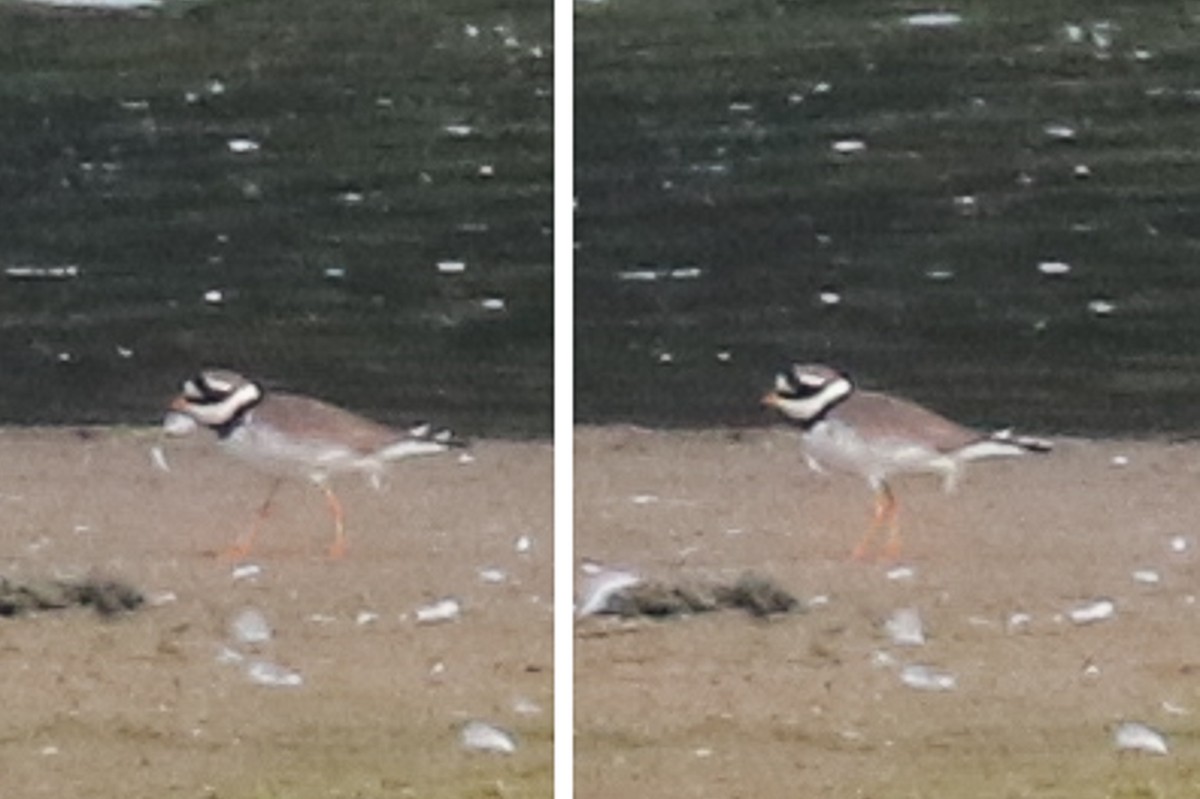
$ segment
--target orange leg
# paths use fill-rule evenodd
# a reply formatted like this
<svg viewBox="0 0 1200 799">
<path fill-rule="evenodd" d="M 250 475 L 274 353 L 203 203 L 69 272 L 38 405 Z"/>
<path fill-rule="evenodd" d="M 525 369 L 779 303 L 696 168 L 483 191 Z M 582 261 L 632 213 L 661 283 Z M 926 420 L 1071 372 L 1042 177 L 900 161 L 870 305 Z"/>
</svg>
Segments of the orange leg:
<svg viewBox="0 0 1200 799">
<path fill-rule="evenodd" d="M 320 486 L 325 495 L 327 503 L 333 516 L 335 529 L 335 538 L 329 549 L 328 554 L 331 559 L 339 559 L 345 556 L 347 549 L 347 542 L 344 529 L 344 515 L 341 503 L 332 490 L 325 483 Z"/>
<path fill-rule="evenodd" d="M 273 500 L 282 483 L 282 479 L 276 479 L 272 483 L 267 496 L 259 508 L 255 521 L 247 533 L 239 538 L 234 544 L 222 553 L 221 557 L 228 560 L 237 561 L 245 559 L 251 551 L 256 538 L 269 515 Z"/>
<path fill-rule="evenodd" d="M 900 541 L 897 519 L 897 504 L 888 483 L 881 482 L 875 491 L 875 509 L 871 525 L 866 533 L 853 549 L 851 555 L 852 559 L 862 561 L 870 558 L 872 541 L 880 530 L 886 526 L 888 530 L 888 537 L 885 544 L 885 554 L 889 559 L 899 555 Z"/>
<path fill-rule="evenodd" d="M 884 559 L 891 562 L 899 561 L 902 548 L 902 541 L 898 521 L 898 504 L 893 498 L 889 488 L 888 493 L 888 512 L 885 517 L 888 530 L 888 535 L 884 548 Z"/>
</svg>

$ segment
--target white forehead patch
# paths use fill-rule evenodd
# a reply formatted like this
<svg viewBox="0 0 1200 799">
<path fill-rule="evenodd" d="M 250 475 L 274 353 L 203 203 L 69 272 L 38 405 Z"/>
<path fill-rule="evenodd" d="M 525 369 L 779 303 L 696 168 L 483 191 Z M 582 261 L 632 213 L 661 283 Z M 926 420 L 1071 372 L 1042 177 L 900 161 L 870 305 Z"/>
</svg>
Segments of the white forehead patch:
<svg viewBox="0 0 1200 799">
<path fill-rule="evenodd" d="M 203 398 L 204 394 L 194 380 L 189 379 L 184 382 L 182 387 L 183 395 L 190 400 L 199 400 Z"/>
<path fill-rule="evenodd" d="M 775 391 L 782 393 L 786 393 L 791 391 L 791 386 L 790 382 L 785 374 L 780 373 L 775 376 Z"/>
<path fill-rule="evenodd" d="M 234 384 L 222 377 L 209 373 L 202 375 L 205 384 L 215 393 L 222 394 L 228 394 L 234 390 Z"/>
<path fill-rule="evenodd" d="M 805 386 L 812 388 L 821 388 L 829 382 L 829 378 L 827 376 L 811 372 L 796 370 L 795 376 L 798 382 Z"/>
</svg>

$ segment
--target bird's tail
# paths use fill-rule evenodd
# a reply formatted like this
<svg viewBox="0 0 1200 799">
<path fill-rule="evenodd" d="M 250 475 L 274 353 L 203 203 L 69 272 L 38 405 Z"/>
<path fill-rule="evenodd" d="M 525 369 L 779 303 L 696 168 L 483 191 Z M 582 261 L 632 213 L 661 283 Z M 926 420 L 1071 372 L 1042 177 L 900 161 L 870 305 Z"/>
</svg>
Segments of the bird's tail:
<svg viewBox="0 0 1200 799">
<path fill-rule="evenodd" d="M 1011 430 L 1000 430 L 967 446 L 959 454 L 960 458 L 967 461 L 993 457 L 1009 457 L 1032 453 L 1044 454 L 1053 450 L 1053 444 L 1049 440 L 1028 436 L 1014 435 Z"/>
<path fill-rule="evenodd" d="M 464 448 L 468 443 L 463 439 L 459 438 L 448 428 L 434 429 L 430 424 L 422 424 L 410 429 L 406 436 L 386 447 L 377 454 L 381 461 L 393 461 L 411 457 L 441 453 L 453 448 Z"/>
</svg>

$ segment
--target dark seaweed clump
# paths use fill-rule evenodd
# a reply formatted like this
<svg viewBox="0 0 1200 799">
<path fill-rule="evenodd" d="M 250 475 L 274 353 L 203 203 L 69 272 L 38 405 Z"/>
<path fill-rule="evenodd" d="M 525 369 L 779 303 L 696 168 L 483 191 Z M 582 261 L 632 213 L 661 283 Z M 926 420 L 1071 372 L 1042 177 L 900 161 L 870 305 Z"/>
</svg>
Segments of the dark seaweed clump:
<svg viewBox="0 0 1200 799">
<path fill-rule="evenodd" d="M 144 596 L 136 589 L 120 581 L 91 578 L 85 578 L 76 580 L 38 579 L 22 582 L 0 577 L 0 616 L 13 617 L 36 611 L 57 610 L 78 606 L 92 607 L 99 615 L 107 617 L 134 610 L 144 604 Z"/>
<path fill-rule="evenodd" d="M 725 608 L 742 609 L 757 617 L 763 618 L 776 614 L 787 613 L 804 609 L 799 600 L 772 580 L 752 574 L 744 574 L 733 584 L 710 581 L 699 581 L 673 585 L 656 581 L 640 583 L 615 594 L 609 602 L 609 611 L 626 617 L 641 616 L 663 618 L 717 611 Z"/>
</svg>

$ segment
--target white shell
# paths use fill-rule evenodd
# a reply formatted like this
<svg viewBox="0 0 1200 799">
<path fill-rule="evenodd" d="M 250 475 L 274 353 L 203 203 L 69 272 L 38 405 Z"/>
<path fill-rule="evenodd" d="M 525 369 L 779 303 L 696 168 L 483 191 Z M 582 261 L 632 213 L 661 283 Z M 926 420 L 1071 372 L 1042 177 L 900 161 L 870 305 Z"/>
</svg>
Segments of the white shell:
<svg viewBox="0 0 1200 799">
<path fill-rule="evenodd" d="M 1024 612 L 1014 612 L 1009 617 L 1007 623 L 1007 628 L 1010 633 L 1024 628 L 1028 626 L 1032 620 L 1032 616 Z"/>
<path fill-rule="evenodd" d="M 1111 599 L 1099 599 L 1068 611 L 1068 618 L 1076 624 L 1082 625 L 1108 619 L 1115 615 L 1116 605 Z"/>
<path fill-rule="evenodd" d="M 904 667 L 900 673 L 901 682 L 915 689 L 929 691 L 949 691 L 957 688 L 957 681 L 955 676 L 947 672 L 940 671 L 928 666 L 916 664 Z"/>
<path fill-rule="evenodd" d="M 273 637 L 273 631 L 264 615 L 256 609 L 250 608 L 240 612 L 231 623 L 231 631 L 235 639 L 240 643 L 250 645 L 264 643 Z"/>
<path fill-rule="evenodd" d="M 491 584 L 497 584 L 504 583 L 507 579 L 507 574 L 502 569 L 494 568 L 484 568 L 478 570 L 477 573 L 481 581 Z"/>
<path fill-rule="evenodd" d="M 448 597 L 417 609 L 416 614 L 416 622 L 424 624 L 431 624 L 449 621 L 457 619 L 462 613 L 461 603 L 456 599 Z"/>
<path fill-rule="evenodd" d="M 231 576 L 233 580 L 240 580 L 253 578 L 262 574 L 263 570 L 261 566 L 251 563 L 246 563 L 234 567 L 231 572 Z"/>
<path fill-rule="evenodd" d="M 460 733 L 460 742 L 464 748 L 472 751 L 489 752 L 500 754 L 514 754 L 517 747 L 516 738 L 510 733 L 498 727 L 488 723 L 476 720 L 472 720 L 465 724 Z"/>
<path fill-rule="evenodd" d="M 583 585 L 577 609 L 577 617 L 583 617 L 607 612 L 612 597 L 620 591 L 640 583 L 642 579 L 632 572 L 606 569 L 589 578 Z"/>
<path fill-rule="evenodd" d="M 242 663 L 245 659 L 245 656 L 230 647 L 224 645 L 219 648 L 215 659 L 218 664 L 223 665 Z"/>
<path fill-rule="evenodd" d="M 895 611 L 885 623 L 885 629 L 894 644 L 902 646 L 921 646 L 925 644 L 925 638 L 922 620 L 917 608 L 902 608 Z"/>
<path fill-rule="evenodd" d="M 1118 725 L 1114 733 L 1114 742 L 1118 750 L 1125 750 L 1139 751 L 1160 755 L 1168 755 L 1169 749 L 1165 736 L 1143 723 L 1126 721 Z"/>
<path fill-rule="evenodd" d="M 267 661 L 253 661 L 247 667 L 246 674 L 255 683 L 270 687 L 297 687 L 303 683 L 303 678 L 298 673 Z"/>
</svg>

